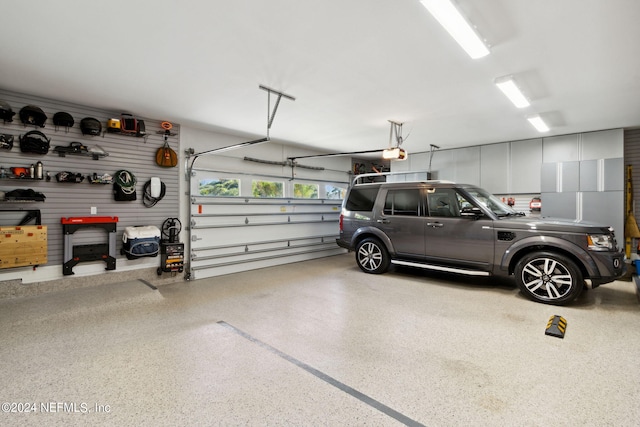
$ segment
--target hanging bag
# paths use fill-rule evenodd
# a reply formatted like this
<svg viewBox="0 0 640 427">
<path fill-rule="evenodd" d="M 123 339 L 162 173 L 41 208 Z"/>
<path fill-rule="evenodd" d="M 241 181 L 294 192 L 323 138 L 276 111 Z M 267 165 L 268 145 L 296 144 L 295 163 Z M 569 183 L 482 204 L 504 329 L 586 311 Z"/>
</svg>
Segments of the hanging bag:
<svg viewBox="0 0 640 427">
<path fill-rule="evenodd" d="M 156 162 L 158 166 L 165 167 L 175 167 L 178 162 L 177 154 L 169 145 L 168 141 L 165 140 L 164 145 L 157 150 L 156 155 Z"/>
</svg>

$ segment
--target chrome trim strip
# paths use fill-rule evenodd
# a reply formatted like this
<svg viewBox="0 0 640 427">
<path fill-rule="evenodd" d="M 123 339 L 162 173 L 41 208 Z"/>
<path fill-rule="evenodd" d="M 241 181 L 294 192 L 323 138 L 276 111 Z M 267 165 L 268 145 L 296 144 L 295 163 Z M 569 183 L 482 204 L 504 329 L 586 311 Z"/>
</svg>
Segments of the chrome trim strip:
<svg viewBox="0 0 640 427">
<path fill-rule="evenodd" d="M 488 276 L 491 274 L 488 272 L 473 270 L 461 269 L 434 265 L 417 263 L 407 261 L 393 260 L 390 263 L 394 264 L 412 267 L 441 271 L 462 274 L 473 276 Z"/>
</svg>

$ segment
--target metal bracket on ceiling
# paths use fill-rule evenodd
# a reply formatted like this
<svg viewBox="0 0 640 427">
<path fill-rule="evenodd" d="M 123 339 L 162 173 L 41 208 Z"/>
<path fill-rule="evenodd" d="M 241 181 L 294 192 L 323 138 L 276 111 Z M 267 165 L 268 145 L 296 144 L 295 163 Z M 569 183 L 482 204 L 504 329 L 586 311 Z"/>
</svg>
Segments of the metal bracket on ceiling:
<svg viewBox="0 0 640 427">
<path fill-rule="evenodd" d="M 281 98 L 284 97 L 290 100 L 295 101 L 295 97 L 286 94 L 263 85 L 259 85 L 259 88 L 268 92 L 267 101 L 267 139 L 269 136 L 269 132 L 276 114 Z M 271 111 L 271 94 L 278 95 L 274 106 L 273 111 Z"/>
<path fill-rule="evenodd" d="M 389 147 L 389 148 L 398 147 L 404 142 L 402 135 L 402 129 L 403 123 L 397 122 L 390 120 L 388 120 L 390 124 Z M 395 145 L 392 145 L 392 142 L 395 138 Z"/>
<path fill-rule="evenodd" d="M 430 144 L 429 159 L 429 163 L 428 170 L 429 176 L 431 173 L 432 161 L 435 150 L 441 149 L 440 148 L 438 145 Z"/>
<path fill-rule="evenodd" d="M 185 150 L 187 157 L 185 160 L 185 167 L 186 179 L 189 180 L 192 175 L 193 166 L 198 157 L 204 155 L 209 155 L 257 144 L 264 143 L 270 141 L 269 132 L 276 114 L 281 98 L 284 97 L 290 100 L 295 101 L 294 97 L 259 84 L 259 88 L 268 92 L 267 103 L 267 137 L 254 140 L 217 148 L 197 153 L 196 154 L 192 148 Z M 272 93 L 277 95 L 276 103 L 272 112 L 270 99 Z M 192 158 L 191 164 L 189 164 L 189 158 Z"/>
</svg>

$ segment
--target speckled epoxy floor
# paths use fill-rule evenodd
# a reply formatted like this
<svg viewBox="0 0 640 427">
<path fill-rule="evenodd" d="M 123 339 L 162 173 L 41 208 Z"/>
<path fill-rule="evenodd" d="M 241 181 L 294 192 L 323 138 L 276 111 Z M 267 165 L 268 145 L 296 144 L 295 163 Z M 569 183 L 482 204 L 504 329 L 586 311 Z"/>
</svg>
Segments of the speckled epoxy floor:
<svg viewBox="0 0 640 427">
<path fill-rule="evenodd" d="M 571 307 L 553 307 L 526 301 L 510 283 L 487 279 L 481 280 L 401 270 L 378 276 L 364 274 L 356 267 L 352 253 L 334 257 L 219 277 L 163 286 L 155 291 L 139 281 L 58 292 L 39 296 L 0 301 L 0 376 L 2 409 L 0 425 L 87 425 L 144 426 L 205 425 L 378 426 L 407 425 L 447 426 L 474 425 L 509 426 L 638 426 L 640 422 L 640 310 L 633 282 L 616 282 L 585 293 Z M 564 340 L 543 334 L 550 315 L 564 316 L 569 324 Z"/>
</svg>

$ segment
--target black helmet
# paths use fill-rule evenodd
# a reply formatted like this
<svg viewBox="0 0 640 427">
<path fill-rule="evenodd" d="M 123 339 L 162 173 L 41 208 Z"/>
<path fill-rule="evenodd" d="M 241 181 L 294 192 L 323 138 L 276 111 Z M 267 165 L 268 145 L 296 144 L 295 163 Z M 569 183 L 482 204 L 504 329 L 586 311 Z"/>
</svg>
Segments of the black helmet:
<svg viewBox="0 0 640 427">
<path fill-rule="evenodd" d="M 41 108 L 33 105 L 27 105 L 21 109 L 19 115 L 22 123 L 31 125 L 35 125 L 40 127 L 44 127 L 47 119 L 46 115 Z"/>
<path fill-rule="evenodd" d="M 13 121 L 13 117 L 15 114 L 12 110 L 9 104 L 5 101 L 0 100 L 0 119 L 1 119 L 5 122 L 11 122 Z"/>
<path fill-rule="evenodd" d="M 72 127 L 74 124 L 74 120 L 70 113 L 64 112 L 58 112 L 54 114 L 53 118 L 53 122 L 55 126 L 57 126 Z"/>
<path fill-rule="evenodd" d="M 14 137 L 13 135 L 0 133 L 0 148 L 4 149 L 11 150 L 13 146 Z"/>
<path fill-rule="evenodd" d="M 81 120 L 80 125 L 81 130 L 83 135 L 89 135 L 93 136 L 100 135 L 102 130 L 102 126 L 100 122 L 96 119 L 91 117 L 86 117 Z"/>
</svg>

